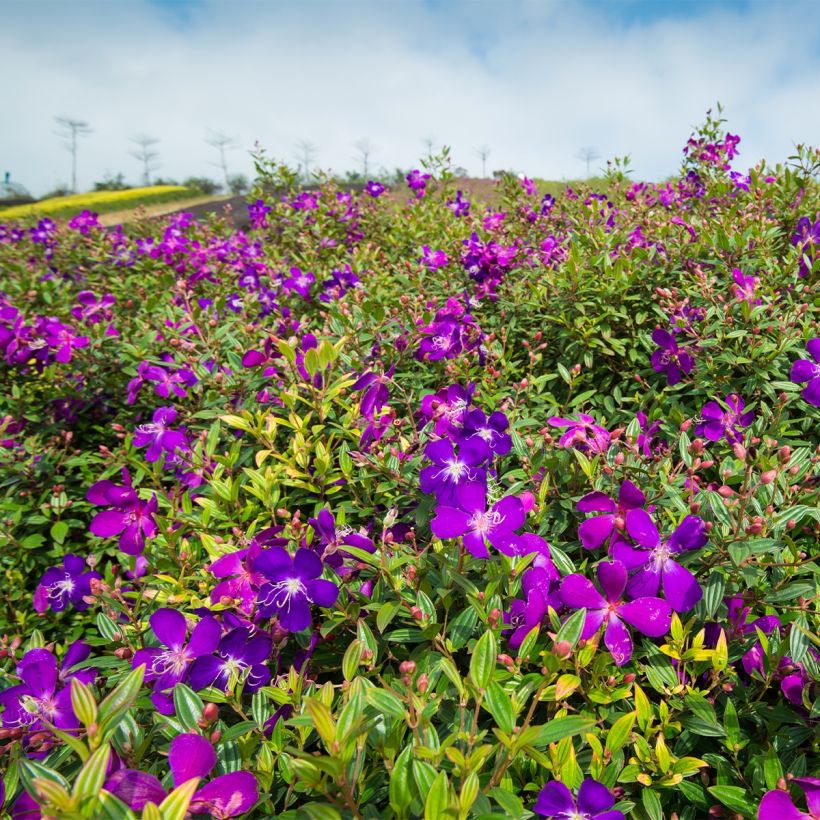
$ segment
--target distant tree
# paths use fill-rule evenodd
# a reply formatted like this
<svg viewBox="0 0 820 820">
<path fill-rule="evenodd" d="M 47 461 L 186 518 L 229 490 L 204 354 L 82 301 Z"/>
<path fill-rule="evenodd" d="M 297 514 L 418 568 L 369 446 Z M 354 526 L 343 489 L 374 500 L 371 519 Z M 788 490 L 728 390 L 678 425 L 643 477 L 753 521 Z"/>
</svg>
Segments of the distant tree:
<svg viewBox="0 0 820 820">
<path fill-rule="evenodd" d="M 467 177 L 468 173 L 467 169 L 461 166 L 454 166 L 452 170 L 453 176 L 457 178 Z"/>
<path fill-rule="evenodd" d="M 221 188 L 220 184 L 209 178 L 203 177 L 190 177 L 185 179 L 182 183 L 185 187 L 191 188 L 197 190 L 205 195 L 211 195 L 220 192 Z"/>
<path fill-rule="evenodd" d="M 139 134 L 130 138 L 130 140 L 136 147 L 128 153 L 142 164 L 143 172 L 143 183 L 146 187 L 150 185 L 150 181 L 151 173 L 159 168 L 158 157 L 158 153 L 154 150 L 154 146 L 158 144 L 159 140 L 158 138 L 143 134 Z"/>
<path fill-rule="evenodd" d="M 250 185 L 248 178 L 243 174 L 233 174 L 228 179 L 228 190 L 235 195 L 241 195 L 249 191 Z"/>
<path fill-rule="evenodd" d="M 159 186 L 175 186 L 180 184 L 175 180 L 171 178 L 156 177 L 154 180 L 154 185 Z"/>
<path fill-rule="evenodd" d="M 375 150 L 368 138 L 363 138 L 354 143 L 354 146 L 358 153 L 358 158 L 362 166 L 362 175 L 366 181 L 368 177 L 369 167 L 369 160 Z"/>
<path fill-rule="evenodd" d="M 433 156 L 435 145 L 436 139 L 433 135 L 429 135 L 424 137 L 422 141 L 425 146 L 426 150 L 426 157 Z"/>
<path fill-rule="evenodd" d="M 482 178 L 486 178 L 486 163 L 489 156 L 492 150 L 486 145 L 482 145 L 475 149 L 475 152 L 480 159 L 482 164 Z"/>
<path fill-rule="evenodd" d="M 221 131 L 211 131 L 205 141 L 209 145 L 217 149 L 219 156 L 219 161 L 215 165 L 221 169 L 226 189 L 230 188 L 228 176 L 229 177 L 226 158 L 226 152 L 235 149 L 237 146 L 236 140 L 228 135 Z"/>
<path fill-rule="evenodd" d="M 316 157 L 317 149 L 314 143 L 307 139 L 302 138 L 297 141 L 295 145 L 295 149 L 297 153 L 297 161 L 299 164 L 299 169 L 305 182 L 310 182 L 310 168 Z"/>
<path fill-rule="evenodd" d="M 94 183 L 93 188 L 94 191 L 111 191 L 126 190 L 132 187 L 126 183 L 123 174 L 119 173 L 115 176 L 107 171 L 102 180 Z"/>
<path fill-rule="evenodd" d="M 587 146 L 582 148 L 576 156 L 580 160 L 586 164 L 586 175 L 588 179 L 591 174 L 591 163 L 595 160 L 601 158 L 594 147 Z"/>
<path fill-rule="evenodd" d="M 77 164 L 78 138 L 87 136 L 93 132 L 88 123 L 71 117 L 63 116 L 56 116 L 55 119 L 59 129 L 57 133 L 64 141 L 65 146 L 71 154 L 72 160 L 71 191 L 76 194 L 77 188 Z"/>
</svg>

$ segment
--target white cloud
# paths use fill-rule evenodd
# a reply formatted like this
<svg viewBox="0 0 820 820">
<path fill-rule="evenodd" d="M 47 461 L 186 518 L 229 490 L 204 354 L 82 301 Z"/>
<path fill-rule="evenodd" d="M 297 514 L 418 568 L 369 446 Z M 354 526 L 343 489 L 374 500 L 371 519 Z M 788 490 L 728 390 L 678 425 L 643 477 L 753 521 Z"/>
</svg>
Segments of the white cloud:
<svg viewBox="0 0 820 820">
<path fill-rule="evenodd" d="M 69 157 L 54 134 L 53 115 L 68 114 L 88 120 L 95 132 L 81 143 L 78 180 L 85 188 L 108 171 L 137 181 L 140 167 L 129 155 L 129 136 L 140 131 L 160 137 L 161 175 L 217 175 L 215 151 L 203 142 L 208 127 L 234 134 L 244 147 L 229 155 L 231 171 L 252 172 L 247 151 L 257 139 L 274 155 L 293 161 L 295 140 L 304 136 L 317 144 L 319 165 L 339 169 L 354 166 L 354 140 L 367 136 L 377 148 L 375 162 L 390 168 L 415 163 L 428 133 L 451 145 L 455 161 L 476 173 L 480 166 L 472 148 L 485 142 L 492 148 L 489 167 L 509 167 L 536 176 L 561 178 L 579 175 L 584 167 L 575 157 L 581 145 L 594 145 L 604 157 L 630 153 L 639 176 L 661 177 L 674 172 L 690 128 L 717 99 L 725 105 L 731 130 L 743 136 L 741 159 L 750 164 L 763 155 L 776 162 L 789 154 L 793 141 L 812 141 L 820 126 L 820 109 L 812 104 L 820 60 L 814 47 L 820 26 L 809 5 L 754 4 L 699 10 L 691 16 L 618 17 L 611 4 L 462 0 L 454 2 L 304 0 L 300 3 L 205 0 L 180 6 L 166 0 L 55 2 L 6 2 L 0 10 L 0 71 L 5 79 L 0 134 L 0 167 L 38 194 L 69 178 Z M 802 49 L 795 49 L 795 21 L 798 17 Z"/>
</svg>

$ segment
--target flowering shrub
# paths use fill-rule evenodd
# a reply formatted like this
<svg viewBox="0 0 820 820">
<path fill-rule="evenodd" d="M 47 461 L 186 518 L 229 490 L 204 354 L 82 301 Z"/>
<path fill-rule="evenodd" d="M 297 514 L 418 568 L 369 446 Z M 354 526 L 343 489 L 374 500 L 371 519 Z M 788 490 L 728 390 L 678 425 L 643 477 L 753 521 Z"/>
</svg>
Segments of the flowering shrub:
<svg viewBox="0 0 820 820">
<path fill-rule="evenodd" d="M 665 818 L 815 816 L 818 797 L 818 544 L 820 533 L 820 299 L 816 253 L 820 189 L 798 166 L 757 166 L 745 177 L 731 170 L 740 142 L 712 118 L 687 142 L 680 177 L 663 184 L 632 183 L 617 163 L 603 192 L 582 189 L 545 197 L 528 177 L 502 177 L 489 203 L 454 188 L 446 153 L 413 170 L 397 192 L 374 182 L 355 195 L 327 183 L 308 193 L 295 188 L 295 176 L 260 154 L 248 232 L 182 214 L 126 230 L 104 230 L 91 213 L 66 223 L 0 224 L 0 362 L 7 387 L 0 398 L 0 552 L 5 581 L 0 607 L 0 803 L 12 817 L 108 818 L 261 817 L 303 818 L 450 817 Z"/>
</svg>

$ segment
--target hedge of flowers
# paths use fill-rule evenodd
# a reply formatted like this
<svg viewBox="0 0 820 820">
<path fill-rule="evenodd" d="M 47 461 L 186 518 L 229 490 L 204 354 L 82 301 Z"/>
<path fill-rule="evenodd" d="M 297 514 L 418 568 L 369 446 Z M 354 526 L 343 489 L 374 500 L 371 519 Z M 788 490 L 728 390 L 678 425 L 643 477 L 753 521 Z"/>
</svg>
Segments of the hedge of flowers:
<svg viewBox="0 0 820 820">
<path fill-rule="evenodd" d="M 489 202 L 472 201 L 453 181 L 446 152 L 409 174 L 404 191 L 371 182 L 357 195 L 326 184 L 301 192 L 289 170 L 258 153 L 259 185 L 249 204 L 250 230 L 184 215 L 105 230 L 89 212 L 60 225 L 48 220 L 0 225 L 0 359 L 6 388 L 0 396 L 0 557 L 5 581 L 0 602 L 0 805 L 11 817 L 104 818 L 264 817 L 303 818 L 664 818 L 820 816 L 818 580 L 820 521 L 820 196 L 809 148 L 784 165 L 733 171 L 739 140 L 712 116 L 685 146 L 680 175 L 664 183 L 635 183 L 619 160 L 610 167 L 606 188 L 541 196 L 532 180 L 506 175 Z"/>
</svg>

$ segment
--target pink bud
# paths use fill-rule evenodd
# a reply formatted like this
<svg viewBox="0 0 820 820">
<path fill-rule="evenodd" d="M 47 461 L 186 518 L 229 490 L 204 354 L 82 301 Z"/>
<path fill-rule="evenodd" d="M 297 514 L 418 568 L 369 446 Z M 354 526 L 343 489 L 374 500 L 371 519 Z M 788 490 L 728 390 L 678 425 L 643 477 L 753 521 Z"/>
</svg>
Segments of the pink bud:
<svg viewBox="0 0 820 820">
<path fill-rule="evenodd" d="M 534 508 L 536 501 L 535 497 L 533 493 L 529 491 L 525 491 L 519 495 L 519 499 L 521 502 L 525 512 L 528 513 Z"/>
<path fill-rule="evenodd" d="M 776 479 L 777 475 L 777 470 L 770 470 L 761 474 L 760 479 L 762 484 L 770 484 Z"/>
</svg>

